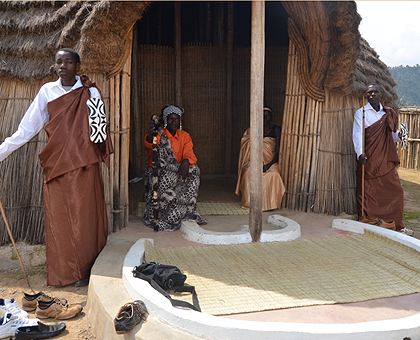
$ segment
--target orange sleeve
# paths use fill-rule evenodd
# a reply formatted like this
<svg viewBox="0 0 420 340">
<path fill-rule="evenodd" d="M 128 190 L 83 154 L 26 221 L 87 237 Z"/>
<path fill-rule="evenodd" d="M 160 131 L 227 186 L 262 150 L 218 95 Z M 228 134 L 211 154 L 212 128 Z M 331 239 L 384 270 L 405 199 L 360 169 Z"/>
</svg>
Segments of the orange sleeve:
<svg viewBox="0 0 420 340">
<path fill-rule="evenodd" d="M 197 158 L 193 150 L 193 144 L 192 140 L 190 136 L 187 132 L 184 131 L 183 138 L 182 137 L 183 150 L 182 159 L 187 159 L 189 160 L 190 166 L 197 163 Z"/>
</svg>

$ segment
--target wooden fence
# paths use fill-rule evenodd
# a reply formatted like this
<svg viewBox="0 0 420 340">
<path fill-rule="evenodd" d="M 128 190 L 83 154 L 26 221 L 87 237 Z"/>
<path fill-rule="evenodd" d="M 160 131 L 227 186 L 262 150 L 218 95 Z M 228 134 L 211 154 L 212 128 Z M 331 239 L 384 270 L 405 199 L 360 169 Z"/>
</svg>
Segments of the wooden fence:
<svg viewBox="0 0 420 340">
<path fill-rule="evenodd" d="M 402 143 L 398 143 L 398 151 L 401 163 L 400 166 L 404 168 L 420 170 L 420 153 L 420 107 L 403 107 L 399 109 L 399 122 L 407 122 L 409 133 L 408 146 L 402 151 Z"/>
</svg>

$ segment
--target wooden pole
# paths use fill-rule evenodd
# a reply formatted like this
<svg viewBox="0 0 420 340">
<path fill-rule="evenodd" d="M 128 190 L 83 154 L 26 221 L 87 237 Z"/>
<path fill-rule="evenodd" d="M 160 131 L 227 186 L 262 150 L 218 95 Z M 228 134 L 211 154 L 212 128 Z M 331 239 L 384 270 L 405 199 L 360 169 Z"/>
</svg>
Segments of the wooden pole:
<svg viewBox="0 0 420 340">
<path fill-rule="evenodd" d="M 120 209 L 124 210 L 122 218 L 123 223 L 122 227 L 127 227 L 129 214 L 129 193 L 128 189 L 129 173 L 129 156 L 130 134 L 130 108 L 131 86 L 131 52 L 123 67 L 121 79 L 121 130 L 121 138 L 120 177 Z"/>
<path fill-rule="evenodd" d="M 182 103 L 181 82 L 182 82 L 181 75 L 181 6 L 180 2 L 175 2 L 175 104 L 180 107 L 182 107 Z"/>
<path fill-rule="evenodd" d="M 262 169 L 263 161 L 263 114 L 264 82 L 265 31 L 265 1 L 252 1 L 251 48 L 251 72 L 250 95 L 250 171 L 251 175 L 250 188 L 250 202 L 249 225 L 251 237 L 254 242 L 259 242 L 262 230 L 262 203 L 263 197 L 262 193 L 263 179 L 263 173 Z"/>
<path fill-rule="evenodd" d="M 3 206 L 0 199 L 0 208 L 2 216 L 8 232 L 18 258 L 23 272 L 27 281 L 28 286 L 33 292 L 33 290 L 30 284 L 25 268 L 14 239 L 9 225 L 7 220 Z"/>
<path fill-rule="evenodd" d="M 230 175 L 232 171 L 232 106 L 233 84 L 233 19 L 233 3 L 231 0 L 228 4 L 228 10 L 227 8 L 228 15 L 227 24 L 228 28 L 227 33 L 227 69 L 226 104 L 225 131 L 225 174 Z"/>
<path fill-rule="evenodd" d="M 362 164 L 362 189 L 362 201 L 361 205 L 362 211 L 362 218 L 365 217 L 364 205 L 365 187 L 365 166 L 366 165 Z M 364 105 L 363 103 L 363 107 L 362 126 L 362 154 L 364 157 L 365 149 L 365 110 Z"/>
</svg>

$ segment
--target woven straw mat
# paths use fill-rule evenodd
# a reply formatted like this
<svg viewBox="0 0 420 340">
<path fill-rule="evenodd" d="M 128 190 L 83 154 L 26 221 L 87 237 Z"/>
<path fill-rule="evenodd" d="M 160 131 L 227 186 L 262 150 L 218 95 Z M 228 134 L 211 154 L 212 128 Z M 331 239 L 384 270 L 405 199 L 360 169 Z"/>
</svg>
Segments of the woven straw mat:
<svg viewBox="0 0 420 340">
<path fill-rule="evenodd" d="M 178 248 L 154 248 L 150 242 L 146 241 L 146 260 L 178 266 L 187 276 L 186 284 L 195 286 L 203 313 L 214 315 L 224 315 L 304 306 L 355 302 L 420 292 L 420 254 L 411 248 L 372 232 L 366 231 L 365 235 L 346 236 L 323 239 L 309 239 L 286 242 L 254 243 L 248 244 L 182 247 Z M 173 293 L 173 297 L 191 302 L 191 294 L 180 296 Z"/>
</svg>

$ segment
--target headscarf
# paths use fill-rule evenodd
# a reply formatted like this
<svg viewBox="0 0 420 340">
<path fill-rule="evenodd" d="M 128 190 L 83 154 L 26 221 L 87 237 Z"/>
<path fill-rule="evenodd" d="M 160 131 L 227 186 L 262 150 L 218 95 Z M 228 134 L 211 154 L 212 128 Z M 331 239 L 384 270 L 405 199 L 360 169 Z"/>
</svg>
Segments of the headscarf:
<svg viewBox="0 0 420 340">
<path fill-rule="evenodd" d="M 167 119 L 168 115 L 172 114 L 177 114 L 180 118 L 180 128 L 178 129 L 182 130 L 182 125 L 181 121 L 183 110 L 177 106 L 173 105 L 167 105 L 162 111 L 162 116 L 164 127 L 165 129 L 167 125 Z"/>
</svg>

